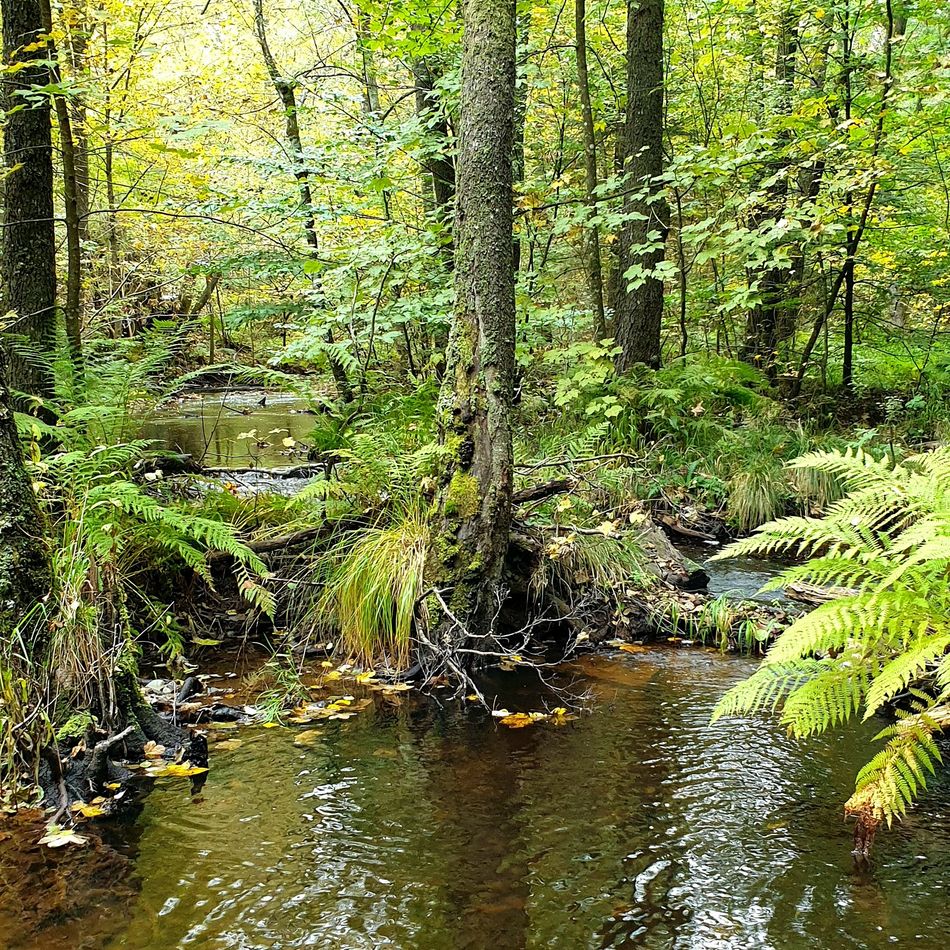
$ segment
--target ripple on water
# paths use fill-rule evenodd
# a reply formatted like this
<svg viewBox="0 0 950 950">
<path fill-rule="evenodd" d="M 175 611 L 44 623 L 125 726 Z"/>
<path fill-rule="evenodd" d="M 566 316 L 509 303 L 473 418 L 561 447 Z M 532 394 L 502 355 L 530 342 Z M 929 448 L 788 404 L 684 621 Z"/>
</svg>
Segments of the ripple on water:
<svg viewBox="0 0 950 950">
<path fill-rule="evenodd" d="M 873 731 L 800 745 L 764 722 L 708 722 L 716 698 L 752 666 L 707 652 L 681 650 L 578 663 L 563 677 L 582 676 L 597 696 L 594 712 L 563 728 L 506 729 L 470 710 L 421 703 L 328 726 L 317 745 L 300 749 L 287 729 L 246 732 L 241 747 L 216 755 L 207 782 L 191 797 L 181 781 L 158 787 L 132 825 L 112 830 L 109 890 L 86 879 L 73 891 L 68 926 L 37 916 L 20 926 L 9 946 L 33 949 L 80 946 L 156 950 L 175 947 L 224 948 L 510 948 L 877 948 L 894 945 L 939 946 L 950 923 L 945 883 L 950 877 L 950 786 L 943 780 L 904 827 L 881 838 L 871 871 L 855 875 L 849 857 L 850 835 L 839 811 Z M 0 872 L 38 888 L 51 870 L 35 860 L 12 871 L 0 860 Z M 542 701 L 522 682 L 510 692 L 521 703 Z M 78 852 L 54 860 L 84 866 Z"/>
</svg>

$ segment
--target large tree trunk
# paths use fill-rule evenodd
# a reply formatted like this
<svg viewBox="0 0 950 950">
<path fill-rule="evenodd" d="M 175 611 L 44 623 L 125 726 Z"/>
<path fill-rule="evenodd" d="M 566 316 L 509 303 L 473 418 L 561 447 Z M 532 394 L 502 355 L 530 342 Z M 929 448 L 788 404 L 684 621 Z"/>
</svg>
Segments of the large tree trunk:
<svg viewBox="0 0 950 950">
<path fill-rule="evenodd" d="M 0 350 L 0 642 L 8 642 L 14 628 L 29 618 L 34 610 L 49 594 L 52 582 L 47 551 L 42 529 L 43 523 L 29 476 L 25 470 L 7 387 L 5 360 Z M 40 638 L 47 627 L 37 616 L 37 623 L 25 623 L 23 629 L 25 637 L 32 630 Z M 32 654 L 35 645 L 27 637 L 27 648 Z"/>
<path fill-rule="evenodd" d="M 664 92 L 663 30 L 664 26 L 664 0 L 629 0 L 627 26 L 627 69 L 628 91 L 625 152 L 627 159 L 629 197 L 625 203 L 625 211 L 633 217 L 621 229 L 618 267 L 620 271 L 621 291 L 617 299 L 616 336 L 620 351 L 616 367 L 622 372 L 639 362 L 658 368 L 661 357 L 660 338 L 664 297 L 664 282 L 651 273 L 665 258 L 665 246 L 669 225 L 669 210 L 662 184 L 657 181 L 663 170 Z M 627 274 L 634 267 L 640 268 L 642 273 Z"/>
<path fill-rule="evenodd" d="M 457 232 L 456 308 L 439 408 L 440 436 L 450 453 L 441 496 L 433 569 L 435 584 L 448 590 L 452 615 L 446 621 L 446 641 L 457 645 L 469 635 L 487 634 L 497 607 L 496 598 L 509 539 L 513 474 L 510 412 L 513 392 L 515 315 L 513 257 L 512 164 L 515 100 L 515 5 L 513 0 L 465 0 Z"/>
<path fill-rule="evenodd" d="M 52 81 L 44 49 L 34 47 L 43 31 L 40 0 L 1 0 L 4 63 L 31 63 L 20 71 L 7 73 L 3 78 L 4 104 L 7 113 L 4 131 L 5 195 L 5 217 L 2 242 L 2 276 L 5 310 L 17 314 L 11 330 L 22 335 L 44 356 L 51 353 L 55 340 L 56 306 L 56 281 L 51 120 L 49 100 L 45 95 L 28 100 L 18 93 L 34 86 L 47 86 Z M 13 353 L 10 362 L 10 386 L 43 397 L 53 394 L 52 373 Z"/>
</svg>

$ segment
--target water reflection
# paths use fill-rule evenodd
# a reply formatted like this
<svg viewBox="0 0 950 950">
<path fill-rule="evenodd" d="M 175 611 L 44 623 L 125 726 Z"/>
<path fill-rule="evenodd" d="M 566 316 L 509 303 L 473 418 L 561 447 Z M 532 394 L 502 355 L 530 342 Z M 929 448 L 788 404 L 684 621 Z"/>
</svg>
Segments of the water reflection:
<svg viewBox="0 0 950 950">
<path fill-rule="evenodd" d="M 112 831 L 114 843 L 125 841 L 126 864 L 115 872 L 121 887 L 73 905 L 82 922 L 70 933 L 100 934 L 97 946 L 109 948 L 370 948 L 539 950 L 548 947 L 753 948 L 939 946 L 950 919 L 945 885 L 950 869 L 950 789 L 944 781 L 906 827 L 880 838 L 875 863 L 866 873 L 854 873 L 840 807 L 874 732 L 799 746 L 763 723 L 707 723 L 711 704 L 749 665 L 714 653 L 682 650 L 580 662 L 562 676 L 583 676 L 596 695 L 595 712 L 567 726 L 506 730 L 475 711 L 433 702 L 405 702 L 343 723 L 326 723 L 316 746 L 295 747 L 291 730 L 258 730 L 243 734 L 241 747 L 217 754 L 208 783 L 194 798 L 174 782 L 155 789 L 132 828 Z M 75 947 L 55 927 L 36 919 L 13 947 Z M 537 689 L 515 680 L 500 685 L 509 708 L 539 708 Z M 27 865 L 18 872 L 38 887 L 47 869 Z M 123 904 L 123 916 L 109 915 L 109 902 Z"/>
<path fill-rule="evenodd" d="M 315 417 L 309 413 L 306 401 L 288 394 L 253 391 L 183 397 L 155 413 L 142 424 L 139 437 L 152 440 L 168 450 L 188 455 L 208 466 L 273 468 L 301 461 L 283 443 L 284 438 L 292 438 L 303 446 L 307 443 L 314 429 Z M 239 438 L 253 429 L 258 438 Z"/>
</svg>

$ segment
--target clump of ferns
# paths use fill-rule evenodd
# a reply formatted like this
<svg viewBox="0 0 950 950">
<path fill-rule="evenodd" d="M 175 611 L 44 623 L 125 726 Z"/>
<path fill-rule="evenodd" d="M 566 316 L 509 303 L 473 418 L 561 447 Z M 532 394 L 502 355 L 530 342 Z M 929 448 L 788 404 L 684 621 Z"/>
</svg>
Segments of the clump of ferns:
<svg viewBox="0 0 950 950">
<path fill-rule="evenodd" d="M 789 569 L 767 586 L 774 589 L 793 582 L 848 589 L 851 593 L 824 604 L 794 622 L 774 643 L 758 671 L 723 696 L 713 718 L 772 709 L 794 737 L 810 737 L 842 724 L 861 712 L 865 720 L 889 710 L 897 720 L 877 735 L 885 747 L 858 773 L 855 792 L 845 809 L 857 818 L 865 842 L 878 824 L 900 818 L 920 794 L 942 757 L 935 736 L 950 724 L 950 449 L 945 448 L 894 464 L 859 450 L 810 454 L 792 463 L 795 469 L 814 468 L 836 478 L 846 493 L 822 518 L 790 517 L 764 525 L 756 535 L 733 545 L 718 557 L 746 555 L 790 555 L 809 560 Z"/>
<path fill-rule="evenodd" d="M 50 659 L 57 675 L 77 684 L 103 682 L 103 673 L 117 666 L 135 627 L 167 627 L 167 611 L 153 601 L 146 590 L 149 578 L 164 568 L 189 568 L 209 585 L 213 583 L 208 555 L 218 551 L 233 558 L 242 596 L 263 613 L 274 613 L 273 595 L 266 586 L 267 568 L 261 559 L 238 539 L 234 528 L 224 522 L 193 513 L 187 506 L 165 503 L 135 481 L 129 474 L 150 443 L 135 442 L 85 451 L 79 449 L 32 460 L 31 470 L 52 530 L 56 604 L 51 605 L 53 636 Z"/>
<path fill-rule="evenodd" d="M 437 475 L 446 456 L 446 448 L 435 443 L 427 443 L 411 452 L 402 452 L 367 434 L 360 434 L 352 438 L 349 448 L 338 453 L 339 462 L 332 478 L 317 478 L 294 498 L 290 510 L 314 518 L 331 521 L 369 514 L 373 518 L 391 515 L 397 518 L 417 504 L 421 490 L 424 494 L 428 485 L 434 493 Z"/>
</svg>

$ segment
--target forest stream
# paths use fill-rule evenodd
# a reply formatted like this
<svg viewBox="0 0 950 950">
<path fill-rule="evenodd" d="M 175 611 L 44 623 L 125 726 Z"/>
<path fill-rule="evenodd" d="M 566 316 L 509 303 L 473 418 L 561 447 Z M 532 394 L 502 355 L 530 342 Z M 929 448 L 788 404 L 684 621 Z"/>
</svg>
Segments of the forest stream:
<svg viewBox="0 0 950 950">
<path fill-rule="evenodd" d="M 120 815 L 88 825 L 93 847 L 55 850 L 40 846 L 35 824 L 8 822 L 0 832 L 0 944 L 5 950 L 222 948 L 402 948 L 414 950 L 616 947 L 703 948 L 939 947 L 950 924 L 945 885 L 950 875 L 950 780 L 941 776 L 906 822 L 882 841 L 871 864 L 858 867 L 851 855 L 851 830 L 840 810 L 879 724 L 798 744 L 765 719 L 709 722 L 714 702 L 755 667 L 755 661 L 685 645 L 583 657 L 557 668 L 545 685 L 534 670 L 495 671 L 482 685 L 496 708 L 523 711 L 551 709 L 565 695 L 584 696 L 578 718 L 512 730 L 473 704 L 410 693 L 379 695 L 354 718 L 308 726 L 208 725 L 211 769 L 205 776 L 163 778 Z M 285 430 L 302 441 L 312 419 L 257 405 L 259 393 L 231 401 L 249 414 L 222 411 L 221 396 L 199 399 L 160 424 L 165 445 L 219 465 L 248 463 L 239 432 Z M 709 565 L 711 593 L 750 598 L 777 568 L 766 562 L 737 560 Z M 216 686 L 232 688 L 258 661 L 218 659 Z M 277 448 L 263 448 L 251 461 L 263 467 L 287 463 Z M 689 555 L 699 560 L 710 552 L 697 546 Z M 284 431 L 265 439 L 279 447 Z"/>
<path fill-rule="evenodd" d="M 590 711 L 573 722 L 511 730 L 467 704 L 405 697 L 396 705 L 381 701 L 352 720 L 325 723 L 308 745 L 294 744 L 302 729 L 249 727 L 223 732 L 205 781 L 163 779 L 126 820 L 99 823 L 101 847 L 52 851 L 14 837 L 0 838 L 0 933 L 7 950 L 74 948 L 403 948 L 415 950 L 615 947 L 704 948 L 940 947 L 950 921 L 945 888 L 950 872 L 950 782 L 940 779 L 905 824 L 882 840 L 869 869 L 854 869 L 850 833 L 839 808 L 868 752 L 873 728 L 796 745 L 775 724 L 734 720 L 709 725 L 709 710 L 726 688 L 752 669 L 752 662 L 697 648 L 661 649 L 630 655 L 584 658 L 556 672 L 558 684 L 592 691 Z M 531 674 L 505 673 L 491 685 L 509 709 L 540 709 L 553 698 Z"/>
</svg>

